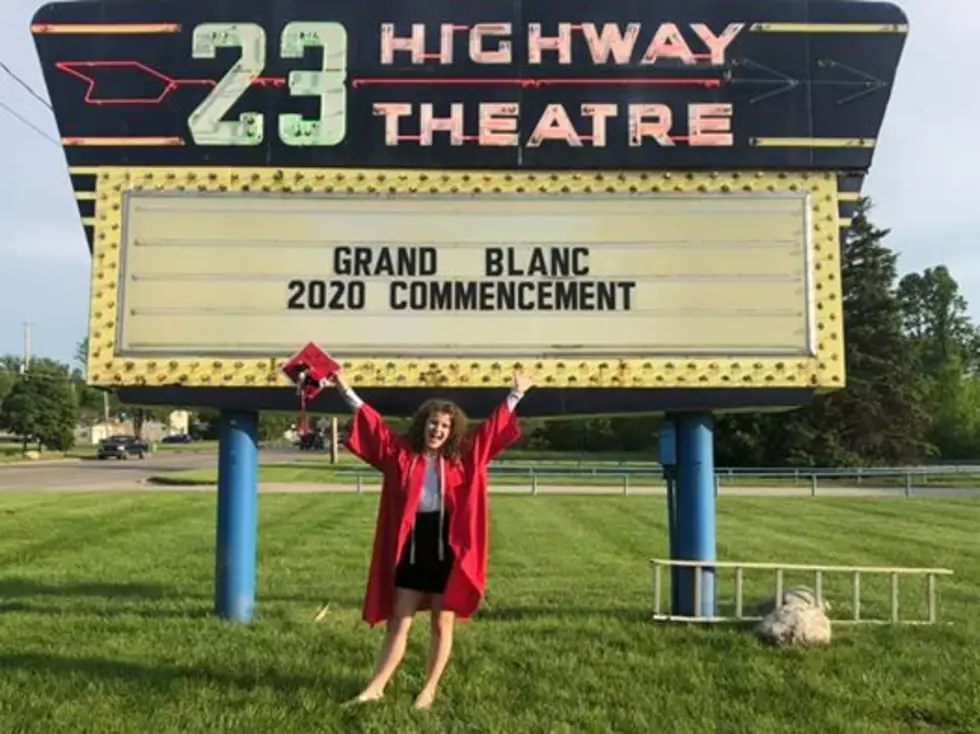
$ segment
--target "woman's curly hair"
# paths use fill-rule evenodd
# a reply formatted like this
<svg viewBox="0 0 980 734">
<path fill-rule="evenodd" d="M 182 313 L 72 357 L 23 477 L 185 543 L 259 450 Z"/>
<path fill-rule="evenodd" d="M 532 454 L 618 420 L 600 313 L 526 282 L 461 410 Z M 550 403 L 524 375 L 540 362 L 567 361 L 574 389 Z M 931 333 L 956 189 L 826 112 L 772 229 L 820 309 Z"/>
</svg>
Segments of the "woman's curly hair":
<svg viewBox="0 0 980 734">
<path fill-rule="evenodd" d="M 440 451 L 446 459 L 458 459 L 462 452 L 467 432 L 467 417 L 461 408 L 451 401 L 439 399 L 430 399 L 423 403 L 416 411 L 412 417 L 406 436 L 413 452 L 420 454 L 424 451 L 426 427 L 431 417 L 438 414 L 448 414 L 451 419 L 450 434 Z"/>
</svg>

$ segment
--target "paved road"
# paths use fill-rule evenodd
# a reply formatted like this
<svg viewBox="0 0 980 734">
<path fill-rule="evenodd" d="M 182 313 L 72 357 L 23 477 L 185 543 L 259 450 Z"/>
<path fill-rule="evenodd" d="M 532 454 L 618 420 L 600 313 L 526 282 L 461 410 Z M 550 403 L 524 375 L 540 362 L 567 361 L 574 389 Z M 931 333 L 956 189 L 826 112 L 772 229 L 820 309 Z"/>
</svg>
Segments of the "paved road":
<svg viewBox="0 0 980 734">
<path fill-rule="evenodd" d="M 115 461 L 75 461 L 30 465 L 0 466 L 0 491 L 129 491 L 138 490 L 158 492 L 200 491 L 215 492 L 214 486 L 188 487 L 164 487 L 145 483 L 150 476 L 186 471 L 216 468 L 217 455 L 210 452 L 165 453 L 161 452 L 143 460 Z M 726 488 L 723 484 L 719 493 L 723 496 L 788 497 L 808 497 L 811 489 L 805 485 L 780 487 L 735 485 Z M 268 483 L 259 487 L 262 493 L 323 493 L 356 492 L 354 481 L 344 484 Z M 900 497 L 905 493 L 901 487 L 885 489 L 854 486 L 850 487 L 818 487 L 818 497 Z M 577 485 L 566 486 L 538 485 L 538 495 L 561 494 L 622 495 L 622 487 L 605 486 L 593 487 Z M 924 487 L 913 489 L 913 496 L 980 496 L 980 488 L 945 489 Z M 280 463 L 307 458 L 307 454 L 287 449 L 263 449 L 260 461 Z M 528 486 L 496 485 L 491 487 L 492 494 L 530 494 Z M 630 487 L 630 495 L 664 496 L 663 487 Z M 365 482 L 362 488 L 365 493 L 376 493 L 380 487 L 374 482 Z"/>
<path fill-rule="evenodd" d="M 105 461 L 91 460 L 40 462 L 36 465 L 20 464 L 9 466 L 0 466 L 0 491 L 51 490 L 135 489 L 146 486 L 142 484 L 149 476 L 192 470 L 216 469 L 217 463 L 217 454 L 213 452 L 191 452 L 181 453 L 159 452 L 143 460 L 133 459 L 124 461 L 110 460 Z M 260 455 L 263 462 L 283 462 L 305 457 L 297 451 L 264 449 Z"/>
</svg>

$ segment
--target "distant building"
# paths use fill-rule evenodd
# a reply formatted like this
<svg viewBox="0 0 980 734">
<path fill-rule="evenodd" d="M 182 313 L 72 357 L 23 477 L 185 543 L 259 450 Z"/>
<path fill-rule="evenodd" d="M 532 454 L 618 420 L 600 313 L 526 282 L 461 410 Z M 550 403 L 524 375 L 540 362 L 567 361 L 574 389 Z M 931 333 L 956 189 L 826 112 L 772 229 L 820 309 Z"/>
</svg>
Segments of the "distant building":
<svg viewBox="0 0 980 734">
<path fill-rule="evenodd" d="M 120 420 L 101 421 L 90 426 L 78 426 L 75 431 L 76 443 L 96 445 L 102 440 L 113 436 L 134 435 L 134 425 L 132 419 Z M 145 421 L 142 426 L 141 437 L 152 444 L 161 441 L 165 436 L 179 434 L 188 434 L 190 424 L 190 415 L 188 411 L 178 410 L 170 413 L 167 423 L 152 421 Z"/>
</svg>

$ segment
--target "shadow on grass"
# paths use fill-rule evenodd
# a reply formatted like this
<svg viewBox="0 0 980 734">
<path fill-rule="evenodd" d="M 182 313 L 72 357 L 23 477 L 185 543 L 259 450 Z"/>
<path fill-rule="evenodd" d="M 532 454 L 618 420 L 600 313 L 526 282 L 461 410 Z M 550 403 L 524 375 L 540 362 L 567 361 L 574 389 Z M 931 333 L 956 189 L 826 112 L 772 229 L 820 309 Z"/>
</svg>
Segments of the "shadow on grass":
<svg viewBox="0 0 980 734">
<path fill-rule="evenodd" d="M 631 623 L 647 623 L 652 621 L 652 609 L 643 608 L 612 607 L 612 608 L 572 606 L 558 606 L 494 605 L 486 604 L 478 612 L 476 617 L 481 620 L 501 622 L 525 622 L 548 618 L 549 619 L 593 618 L 610 619 Z"/>
<path fill-rule="evenodd" d="M 0 578 L 0 598 L 44 596 L 71 597 L 135 598 L 156 599 L 174 596 L 173 592 L 162 586 L 153 584 L 74 581 L 62 583 L 51 583 L 16 577 Z"/>
<path fill-rule="evenodd" d="M 61 617 L 125 617 L 149 619 L 168 619 L 172 620 L 185 619 L 208 619 L 214 614 L 211 608 L 167 609 L 142 606 L 138 607 L 124 606 L 112 607 L 71 604 L 63 606 L 44 605 L 18 601 L 0 603 L 0 616 L 7 614 L 28 614 Z"/>
<path fill-rule="evenodd" d="M 363 679 L 352 675 L 337 675 L 307 676 L 283 673 L 269 669 L 244 672 L 211 669 L 199 666 L 175 666 L 88 657 L 72 657 L 40 653 L 13 653 L 0 656 L 0 671 L 7 673 L 25 672 L 62 679 L 70 675 L 81 675 L 97 680 L 117 679 L 141 686 L 160 688 L 187 681 L 243 690 L 273 689 L 285 695 L 294 695 L 298 690 L 314 688 L 322 691 L 339 703 L 356 695 L 363 683 Z"/>
<path fill-rule="evenodd" d="M 611 620 L 632 625 L 657 626 L 669 626 L 673 628 L 685 628 L 693 630 L 724 630 L 743 631 L 750 630 L 758 621 L 753 619 L 733 619 L 709 623 L 677 620 L 669 622 L 655 620 L 652 607 L 554 606 L 503 605 L 497 606 L 485 605 L 477 614 L 477 619 L 492 622 L 532 622 L 538 620 L 574 621 L 579 620 Z M 719 613 L 730 615 L 734 614 L 734 608 L 728 610 L 719 605 Z M 755 610 L 749 609 L 747 605 L 743 615 L 755 614 Z M 669 613 L 669 607 L 665 606 L 661 613 Z"/>
<path fill-rule="evenodd" d="M 61 583 L 44 582 L 18 577 L 0 578 L 0 614 L 18 613 L 63 616 L 109 616 L 169 619 L 203 619 L 213 616 L 214 592 L 203 594 L 183 591 L 156 584 L 134 583 L 115 583 L 96 581 L 68 581 Z M 299 604 L 314 610 L 328 602 L 333 609 L 360 609 L 362 597 L 330 593 L 329 589 L 315 589 L 302 593 L 264 593 L 260 588 L 256 594 L 257 613 L 266 604 Z M 59 600 L 55 604 L 43 602 L 44 597 Z M 164 601 L 170 608 L 159 603 Z M 184 608 L 173 608 L 176 604 Z"/>
</svg>

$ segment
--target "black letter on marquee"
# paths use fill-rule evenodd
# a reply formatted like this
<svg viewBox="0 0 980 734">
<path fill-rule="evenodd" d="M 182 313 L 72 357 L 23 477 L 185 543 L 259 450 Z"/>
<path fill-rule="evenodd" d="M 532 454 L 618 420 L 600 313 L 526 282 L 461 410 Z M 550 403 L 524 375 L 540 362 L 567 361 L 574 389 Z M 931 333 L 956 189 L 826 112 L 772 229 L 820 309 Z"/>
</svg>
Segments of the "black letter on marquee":
<svg viewBox="0 0 980 734">
<path fill-rule="evenodd" d="M 396 300 L 396 291 L 400 289 L 402 290 L 407 289 L 407 282 L 398 280 L 400 281 L 394 281 L 390 284 L 389 293 L 389 305 L 392 310 L 404 310 L 407 308 L 407 304 L 403 301 L 400 302 Z"/>
<path fill-rule="evenodd" d="M 419 249 L 419 270 L 418 275 L 425 276 L 435 275 L 437 270 L 436 259 L 436 249 L 433 247 L 423 247 Z"/>
<path fill-rule="evenodd" d="M 501 248 L 486 248 L 485 253 L 486 260 L 485 263 L 485 274 L 489 276 L 500 276 L 503 272 L 503 257 L 504 253 Z"/>
<path fill-rule="evenodd" d="M 301 300 L 305 293 L 305 285 L 304 281 L 297 279 L 292 279 L 287 285 L 290 295 L 287 302 L 287 308 L 290 310 L 303 310 L 305 307 Z"/>
<path fill-rule="evenodd" d="M 636 281 L 632 282 L 623 282 L 617 283 L 623 291 L 624 305 L 622 310 L 631 310 L 632 306 L 632 300 L 631 302 L 633 291 L 636 286 Z"/>
<path fill-rule="evenodd" d="M 333 254 L 333 266 L 334 274 L 339 275 L 350 275 L 351 271 L 350 266 L 351 248 L 347 246 L 335 247 Z"/>
<path fill-rule="evenodd" d="M 372 253 L 370 248 L 364 247 L 355 248 L 354 269 L 354 275 L 362 276 L 363 275 L 372 275 L 371 268 Z M 383 249 L 381 254 L 385 254 L 387 250 Z"/>
<path fill-rule="evenodd" d="M 572 273 L 576 276 L 588 276 L 590 269 L 588 263 L 589 249 L 585 247 L 576 247 L 572 249 Z"/>
</svg>

